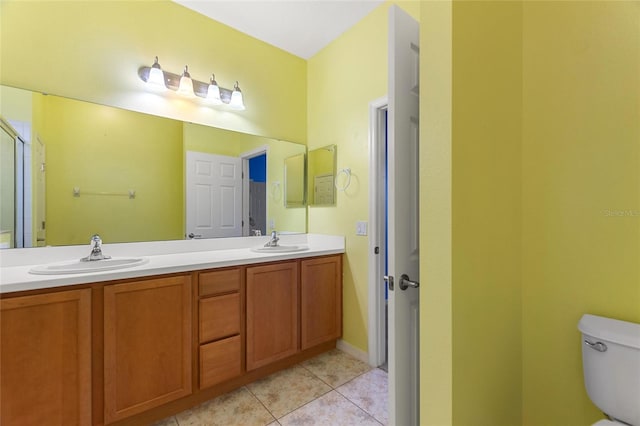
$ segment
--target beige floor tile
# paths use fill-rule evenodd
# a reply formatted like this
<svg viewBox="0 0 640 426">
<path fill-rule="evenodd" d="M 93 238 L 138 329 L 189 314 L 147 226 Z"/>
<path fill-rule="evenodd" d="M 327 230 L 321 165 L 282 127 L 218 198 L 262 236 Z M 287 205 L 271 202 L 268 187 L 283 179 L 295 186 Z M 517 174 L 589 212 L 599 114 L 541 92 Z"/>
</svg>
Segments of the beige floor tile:
<svg viewBox="0 0 640 426">
<path fill-rule="evenodd" d="M 302 366 L 306 368 L 326 383 L 335 388 L 370 370 L 372 368 L 367 364 L 339 350 L 334 349 L 302 363 Z"/>
<path fill-rule="evenodd" d="M 263 426 L 272 423 L 275 419 L 271 415 L 264 407 L 247 389 L 243 387 L 237 390 L 214 399 L 177 415 L 176 418 L 180 426 L 230 426 L 234 425 L 243 426 Z"/>
<path fill-rule="evenodd" d="M 386 372 L 377 368 L 368 372 L 337 388 L 337 391 L 377 420 L 384 425 L 388 425 L 388 376 Z"/>
<path fill-rule="evenodd" d="M 153 424 L 152 426 L 178 426 L 177 419 L 176 421 L 175 417 L 169 417 L 165 419 L 164 419 Z"/>
<path fill-rule="evenodd" d="M 331 391 L 317 399 L 282 418 L 279 421 L 282 426 L 296 426 L 303 425 L 326 426 L 380 426 L 380 423 L 364 411 L 352 403 L 335 391 Z"/>
<path fill-rule="evenodd" d="M 271 413 L 277 419 L 309 402 L 318 397 L 332 390 L 328 385 L 317 378 L 306 369 L 299 366 L 295 366 L 286 370 L 279 372 L 250 384 L 246 386 L 264 405 Z"/>
</svg>

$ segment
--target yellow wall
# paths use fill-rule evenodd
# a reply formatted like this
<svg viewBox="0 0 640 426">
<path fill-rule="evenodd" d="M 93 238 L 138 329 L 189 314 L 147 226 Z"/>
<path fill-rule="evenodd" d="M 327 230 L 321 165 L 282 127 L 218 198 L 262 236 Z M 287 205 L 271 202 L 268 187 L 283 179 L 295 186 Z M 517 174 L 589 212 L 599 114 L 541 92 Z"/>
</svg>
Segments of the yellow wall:
<svg viewBox="0 0 640 426">
<path fill-rule="evenodd" d="M 435 96 L 420 99 L 423 112 L 422 141 L 427 150 L 422 156 L 422 223 L 440 227 L 421 235 L 423 280 L 430 283 L 429 294 L 442 296 L 444 307 L 434 302 L 429 310 L 422 302 L 422 339 L 429 338 L 422 366 L 422 421 L 426 424 L 476 424 L 578 425 L 591 424 L 603 416 L 585 396 L 577 320 L 587 312 L 639 322 L 640 318 L 640 101 L 640 9 L 631 2 L 453 2 L 452 30 L 436 31 L 434 15 L 447 19 L 446 3 L 422 3 L 422 48 L 427 54 L 422 60 L 422 90 L 430 84 Z M 439 93 L 431 77 L 439 77 L 448 64 L 446 40 L 451 33 L 452 71 L 451 139 L 441 123 L 446 121 L 447 93 Z M 446 222 L 446 179 L 448 163 L 452 169 L 452 226 Z M 446 265 L 451 260 L 452 312 L 448 317 Z M 447 348 L 447 326 L 451 320 L 453 348 Z M 452 229 L 451 248 L 447 247 L 447 230 Z M 445 330 L 434 331 L 433 322 Z M 446 418 L 450 403 L 452 419 Z M 453 363 L 448 371 L 447 354 Z"/>
<path fill-rule="evenodd" d="M 523 325 L 524 425 L 586 425 L 604 417 L 587 398 L 583 383 L 580 336 L 576 326 L 582 314 L 587 313 L 640 322 L 640 7 L 638 2 L 524 2 L 523 30 Z"/>
<path fill-rule="evenodd" d="M 452 424 L 453 405 L 452 396 L 452 268 L 451 264 L 452 242 L 451 162 L 452 106 L 452 2 L 448 1 L 422 2 L 420 13 L 420 91 L 428 95 L 420 98 L 420 267 L 422 284 L 420 291 L 420 362 L 420 420 L 423 425 L 439 426 Z"/>
<path fill-rule="evenodd" d="M 47 245 L 86 244 L 93 233 L 99 233 L 105 242 L 147 241 L 181 239 L 184 233 L 183 210 L 182 122 L 143 114 L 132 114 L 128 111 L 51 96 L 40 96 L 43 106 L 39 112 L 44 115 L 34 120 L 39 126 L 36 130 L 46 145 L 47 164 L 46 175 L 46 197 Z M 130 189 L 136 191 L 135 200 L 126 196 L 92 195 L 87 192 L 127 193 Z M 73 197 L 73 187 L 80 187 L 80 197 Z"/>
<path fill-rule="evenodd" d="M 168 117 L 302 143 L 306 142 L 306 61 L 202 16 L 171 1 L 21 1 L 3 0 L 0 4 L 0 37 L 2 41 L 0 77 L 1 84 L 150 113 Z M 150 66 L 156 54 L 165 70 L 179 74 L 187 63 L 193 79 L 207 81 L 213 71 L 220 86 L 231 88 L 237 79 L 245 97 L 246 111 L 236 112 L 223 108 L 205 107 L 198 103 L 180 99 L 177 95 L 160 95 L 149 92 L 136 73 L 141 66 Z"/>
<path fill-rule="evenodd" d="M 0 113 L 7 119 L 12 121 L 15 120 L 23 122 L 31 123 L 32 119 L 32 93 L 29 91 L 4 86 L 0 86 Z M 31 135 L 21 135 L 24 136 L 31 140 Z"/>
<path fill-rule="evenodd" d="M 355 236 L 355 225 L 357 220 L 368 220 L 369 199 L 368 195 L 369 157 L 362 154 L 368 152 L 368 103 L 387 95 L 387 38 L 388 18 L 387 11 L 390 3 L 385 3 L 308 61 L 308 147 L 312 149 L 332 144 L 337 144 L 337 169 L 350 168 L 352 173 L 351 184 L 346 191 L 337 193 L 337 204 L 335 208 L 309 208 L 309 232 L 345 235 L 347 251 L 344 264 L 344 289 L 343 298 L 344 314 L 343 339 L 360 350 L 367 351 L 368 258 L 368 239 Z M 408 2 L 399 4 L 419 19 L 419 2 Z"/>
<path fill-rule="evenodd" d="M 470 2 L 453 2 L 452 182 L 453 374 L 453 423 L 459 425 L 517 425 L 521 418 L 521 199 L 522 53 L 521 27 L 522 4 L 518 2 Z"/>
</svg>

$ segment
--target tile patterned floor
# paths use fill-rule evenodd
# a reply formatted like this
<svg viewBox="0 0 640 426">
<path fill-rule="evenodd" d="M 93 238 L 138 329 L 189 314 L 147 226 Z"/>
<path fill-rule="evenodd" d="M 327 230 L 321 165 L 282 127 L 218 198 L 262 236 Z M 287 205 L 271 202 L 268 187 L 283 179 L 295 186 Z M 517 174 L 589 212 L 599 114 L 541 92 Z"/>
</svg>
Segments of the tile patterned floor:
<svg viewBox="0 0 640 426">
<path fill-rule="evenodd" d="M 388 388 L 386 371 L 375 369 L 343 352 L 335 349 L 214 399 L 155 424 L 154 426 L 278 426 L 323 425 L 331 426 L 368 425 L 379 426 L 388 424 L 387 409 Z"/>
</svg>

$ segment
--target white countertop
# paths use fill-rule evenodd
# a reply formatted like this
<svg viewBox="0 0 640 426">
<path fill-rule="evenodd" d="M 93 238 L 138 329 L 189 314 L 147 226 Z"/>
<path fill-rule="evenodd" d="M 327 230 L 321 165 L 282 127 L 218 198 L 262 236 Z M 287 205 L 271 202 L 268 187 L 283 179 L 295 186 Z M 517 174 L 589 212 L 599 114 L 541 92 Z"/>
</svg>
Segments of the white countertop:
<svg viewBox="0 0 640 426">
<path fill-rule="evenodd" d="M 111 244 L 102 244 L 103 254 L 115 257 L 144 257 L 148 259 L 147 263 L 138 266 L 122 269 L 98 272 L 55 275 L 35 275 L 28 272 L 33 266 L 38 265 L 76 260 L 88 255 L 90 251 L 90 245 L 0 250 L 0 293 L 40 289 L 157 275 L 292 259 L 341 253 L 345 253 L 345 239 L 341 236 L 310 234 L 279 235 L 281 245 L 291 245 L 308 246 L 309 250 L 286 253 L 255 253 L 250 248 L 262 246 L 270 237 L 245 237 L 202 240 L 188 240 Z"/>
</svg>

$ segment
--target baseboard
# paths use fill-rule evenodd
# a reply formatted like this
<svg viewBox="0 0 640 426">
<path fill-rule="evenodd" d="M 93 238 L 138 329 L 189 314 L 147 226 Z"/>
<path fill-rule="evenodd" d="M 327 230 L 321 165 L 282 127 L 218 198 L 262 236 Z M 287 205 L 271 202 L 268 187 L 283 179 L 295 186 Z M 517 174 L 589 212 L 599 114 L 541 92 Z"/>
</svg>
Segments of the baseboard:
<svg viewBox="0 0 640 426">
<path fill-rule="evenodd" d="M 367 352 L 361 350 L 361 349 L 357 348 L 341 339 L 336 341 L 336 348 L 341 350 L 346 353 L 365 363 L 369 364 L 369 356 Z"/>
</svg>

